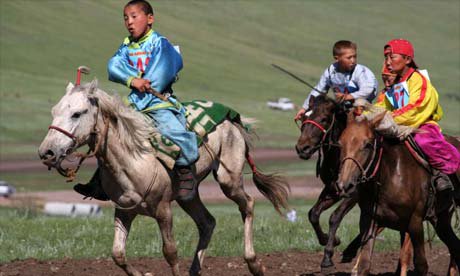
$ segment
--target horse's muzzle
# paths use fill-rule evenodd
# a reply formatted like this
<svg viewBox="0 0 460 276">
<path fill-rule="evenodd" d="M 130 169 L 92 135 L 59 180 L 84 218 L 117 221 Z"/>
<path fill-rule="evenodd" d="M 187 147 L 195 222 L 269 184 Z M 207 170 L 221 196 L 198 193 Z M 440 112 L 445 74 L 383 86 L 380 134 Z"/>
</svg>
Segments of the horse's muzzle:
<svg viewBox="0 0 460 276">
<path fill-rule="evenodd" d="M 309 146 L 308 145 L 303 147 L 299 147 L 297 144 L 295 147 L 297 154 L 299 157 L 300 158 L 306 160 L 310 159 L 313 153 L 312 148 Z"/>
<path fill-rule="evenodd" d="M 342 182 L 335 182 L 335 187 L 339 196 L 343 198 L 349 198 L 357 191 L 355 183 L 346 183 L 346 184 Z"/>
</svg>

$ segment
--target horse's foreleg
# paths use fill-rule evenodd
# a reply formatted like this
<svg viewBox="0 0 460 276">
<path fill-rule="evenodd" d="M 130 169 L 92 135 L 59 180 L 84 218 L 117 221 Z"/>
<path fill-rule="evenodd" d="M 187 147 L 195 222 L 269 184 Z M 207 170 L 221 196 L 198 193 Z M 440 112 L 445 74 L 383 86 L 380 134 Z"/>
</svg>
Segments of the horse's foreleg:
<svg viewBox="0 0 460 276">
<path fill-rule="evenodd" d="M 424 235 L 423 222 L 421 217 L 413 215 L 413 216 L 409 224 L 408 231 L 413 245 L 414 255 L 414 266 L 416 275 L 427 275 L 428 271 L 428 266 L 425 254 L 424 243 Z"/>
<path fill-rule="evenodd" d="M 460 275 L 460 272 L 459 267 L 455 262 L 454 256 L 451 255 L 450 257 L 450 261 L 449 265 L 448 274 L 446 275 L 451 276 L 456 276 Z"/>
<path fill-rule="evenodd" d="M 357 262 L 355 266 L 352 271 L 352 275 L 369 275 L 371 266 L 371 259 L 375 242 L 375 240 L 377 233 L 380 228 L 375 224 L 378 224 L 368 216 L 361 214 L 360 221 L 360 233 L 362 233 L 362 245 Z"/>
<path fill-rule="evenodd" d="M 136 215 L 116 208 L 115 213 L 115 230 L 113 246 L 112 253 L 112 257 L 115 263 L 121 268 L 129 275 L 137 276 L 141 276 L 143 274 L 135 269 L 132 265 L 128 264 L 126 257 L 126 251 L 125 247 L 127 238 L 130 230 L 131 224 Z"/>
<path fill-rule="evenodd" d="M 400 255 L 398 267 L 397 271 L 399 271 L 400 276 L 406 276 L 409 269 L 410 264 L 412 257 L 412 245 L 411 240 L 409 234 L 405 232 L 400 232 L 401 238 L 401 242 Z"/>
<path fill-rule="evenodd" d="M 178 202 L 181 207 L 191 216 L 195 223 L 198 229 L 199 233 L 199 239 L 198 243 L 193 260 L 192 264 L 189 271 L 190 275 L 198 275 L 200 274 L 203 263 L 205 252 L 211 239 L 216 223 L 215 219 L 209 212 L 203 204 L 198 194 L 191 202 Z"/>
<path fill-rule="evenodd" d="M 329 230 L 328 241 L 326 246 L 324 250 L 324 256 L 321 265 L 321 270 L 323 274 L 326 273 L 326 274 L 330 272 L 330 270 L 334 268 L 334 263 L 333 265 L 332 259 L 334 252 L 334 248 L 337 244 L 335 243 L 340 241 L 337 239 L 335 237 L 337 229 L 344 216 L 355 206 L 357 202 L 357 198 L 351 197 L 353 198 L 347 198 L 342 201 L 338 207 L 333 213 L 330 218 L 329 223 Z"/>
<path fill-rule="evenodd" d="M 336 196 L 331 196 L 331 192 L 325 187 L 322 191 L 317 201 L 313 206 L 309 212 L 308 215 L 309 220 L 312 225 L 315 232 L 317 236 L 319 243 L 323 246 L 327 244 L 328 240 L 328 234 L 324 233 L 320 225 L 320 217 L 322 212 L 326 210 L 336 203 L 340 198 Z"/>
<path fill-rule="evenodd" d="M 174 239 L 172 230 L 173 224 L 171 208 L 170 202 L 163 201 L 159 203 L 156 212 L 155 217 L 159 226 L 162 238 L 163 244 L 163 254 L 171 269 L 173 275 L 176 276 L 180 275 L 179 270 L 179 264 L 178 260 L 176 244 Z"/>
</svg>

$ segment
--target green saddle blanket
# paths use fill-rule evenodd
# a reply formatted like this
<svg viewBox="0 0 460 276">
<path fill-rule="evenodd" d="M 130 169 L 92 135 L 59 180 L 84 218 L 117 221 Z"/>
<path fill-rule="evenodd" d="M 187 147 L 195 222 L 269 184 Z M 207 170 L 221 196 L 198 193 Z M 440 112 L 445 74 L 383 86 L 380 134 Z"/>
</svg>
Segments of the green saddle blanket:
<svg viewBox="0 0 460 276">
<path fill-rule="evenodd" d="M 205 136 L 215 130 L 216 127 L 226 119 L 240 123 L 241 123 L 240 116 L 236 111 L 226 106 L 219 103 L 209 101 L 195 100 L 196 101 L 182 103 L 187 111 L 186 120 L 187 118 L 187 128 L 197 134 L 197 142 L 199 147 L 201 145 Z M 173 169 L 176 158 L 180 155 L 180 148 L 169 139 L 157 132 L 152 135 L 150 142 L 156 151 L 156 155 L 168 168 Z"/>
</svg>

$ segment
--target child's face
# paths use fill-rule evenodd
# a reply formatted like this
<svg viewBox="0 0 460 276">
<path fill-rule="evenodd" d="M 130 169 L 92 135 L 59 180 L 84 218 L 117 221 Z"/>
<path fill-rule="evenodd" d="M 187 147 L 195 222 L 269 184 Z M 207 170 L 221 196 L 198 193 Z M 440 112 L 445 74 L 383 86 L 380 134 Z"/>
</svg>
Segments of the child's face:
<svg viewBox="0 0 460 276">
<path fill-rule="evenodd" d="M 339 68 L 342 71 L 349 72 L 353 70 L 356 65 L 357 61 L 357 55 L 356 50 L 349 48 L 351 49 L 343 49 L 341 54 L 337 56 L 335 56 L 335 60 L 338 62 Z"/>
<path fill-rule="evenodd" d="M 125 7 L 124 12 L 124 18 L 125 26 L 132 37 L 137 40 L 143 37 L 151 28 L 151 24 L 153 24 L 154 20 L 153 14 L 146 14 L 142 9 L 140 5 L 130 5 Z"/>
<path fill-rule="evenodd" d="M 399 75 L 403 72 L 406 67 L 407 66 L 412 62 L 411 58 L 400 54 L 396 54 L 392 53 L 393 54 L 387 54 L 385 57 L 385 62 L 388 69 L 393 72 Z"/>
<path fill-rule="evenodd" d="M 395 81 L 396 77 L 396 75 L 394 75 L 382 74 L 382 79 L 385 87 L 389 87 L 393 85 Z"/>
</svg>

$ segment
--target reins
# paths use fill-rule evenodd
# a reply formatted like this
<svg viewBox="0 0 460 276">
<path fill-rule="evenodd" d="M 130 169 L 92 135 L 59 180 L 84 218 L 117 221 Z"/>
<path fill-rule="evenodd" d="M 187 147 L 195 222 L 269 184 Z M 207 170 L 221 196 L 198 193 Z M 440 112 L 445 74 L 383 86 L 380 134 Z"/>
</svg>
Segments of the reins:
<svg viewBox="0 0 460 276">
<path fill-rule="evenodd" d="M 366 167 L 366 168 L 358 161 L 352 157 L 345 157 L 341 162 L 341 168 L 346 160 L 351 160 L 360 170 L 360 176 L 357 182 L 360 183 L 364 183 L 372 181 L 375 177 L 379 169 L 383 153 L 383 147 L 382 145 L 384 137 L 379 135 L 374 141 L 372 154 Z M 372 218 L 369 230 L 363 240 L 366 241 L 371 238 L 375 238 L 376 230 L 378 226 L 375 219 L 377 213 L 378 205 L 378 200 L 380 189 L 380 185 L 377 181 L 376 189 L 374 195 L 374 203 L 372 209 Z M 372 236 L 368 234 L 373 233 Z"/>
<path fill-rule="evenodd" d="M 318 157 L 316 165 L 316 174 L 317 178 L 319 176 L 322 163 L 322 159 L 323 153 L 322 154 L 323 146 L 326 144 L 330 147 L 331 146 L 338 146 L 337 144 L 333 143 L 332 144 L 330 140 L 327 144 L 326 142 L 327 140 L 328 135 L 331 131 L 335 125 L 336 119 L 335 113 L 333 113 L 332 120 L 331 124 L 330 125 L 327 129 L 317 122 L 313 120 L 306 118 L 306 119 L 302 121 L 301 125 L 297 124 L 299 120 L 295 120 L 296 125 L 298 126 L 301 131 L 304 126 L 305 125 L 310 124 L 318 128 L 323 134 L 323 135 L 319 144 L 314 147 L 313 150 L 321 149 L 318 152 Z"/>
<path fill-rule="evenodd" d="M 360 172 L 360 177 L 358 180 L 359 183 L 370 182 L 376 175 L 380 166 L 382 156 L 383 152 L 383 148 L 381 145 L 383 141 L 383 136 L 380 136 L 374 140 L 373 150 L 371 156 L 368 160 L 366 168 L 357 160 L 354 158 L 349 156 L 342 159 L 341 164 L 342 167 L 346 160 L 350 160 L 359 168 Z"/>
<path fill-rule="evenodd" d="M 109 126 L 109 119 L 107 116 L 103 115 L 104 128 L 99 138 L 98 135 L 100 132 L 97 128 L 98 119 L 99 113 L 99 107 L 96 101 L 97 111 L 95 117 L 95 123 L 89 135 L 95 138 L 91 138 L 96 141 L 94 148 L 90 146 L 86 153 L 80 153 L 76 152 L 75 155 L 80 158 L 77 167 L 73 169 L 67 168 L 62 168 L 60 161 L 56 167 L 56 170 L 63 176 L 69 178 L 65 181 L 71 182 L 75 179 L 76 175 L 85 159 L 95 156 L 99 151 L 101 146 L 102 140 L 104 140 L 107 135 Z M 71 152 L 75 151 L 79 147 L 86 142 L 79 139 L 73 134 L 59 127 L 53 125 L 49 125 L 48 129 L 52 129 L 57 131 L 65 135 L 71 139 L 74 143 L 71 149 Z M 51 169 L 51 167 L 48 168 Z"/>
</svg>

